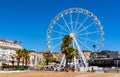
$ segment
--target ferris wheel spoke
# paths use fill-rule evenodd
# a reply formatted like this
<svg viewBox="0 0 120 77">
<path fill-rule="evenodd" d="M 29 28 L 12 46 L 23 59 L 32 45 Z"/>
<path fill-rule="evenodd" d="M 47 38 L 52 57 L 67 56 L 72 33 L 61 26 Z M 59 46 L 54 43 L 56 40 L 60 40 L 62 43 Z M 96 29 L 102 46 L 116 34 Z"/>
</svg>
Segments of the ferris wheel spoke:
<svg viewBox="0 0 120 77">
<path fill-rule="evenodd" d="M 80 43 L 85 47 L 91 51 L 94 51 L 90 48 L 84 43 L 78 39 L 77 39 L 79 43 Z"/>
<path fill-rule="evenodd" d="M 88 17 L 87 15 L 83 20 L 81 24 L 83 24 L 87 21 Z"/>
<path fill-rule="evenodd" d="M 77 35 L 84 35 L 95 34 L 99 33 L 99 31 L 95 31 L 93 32 L 88 32 L 80 34 Z"/>
<path fill-rule="evenodd" d="M 82 25 L 83 27 L 83 24 L 87 21 L 88 17 L 87 15 L 80 24 L 77 30 L 75 31 L 78 32 L 81 27 Z"/>
<path fill-rule="evenodd" d="M 80 13 L 78 13 L 75 26 L 74 25 L 74 30 L 75 32 L 78 22 L 78 18 L 79 20 Z"/>
<path fill-rule="evenodd" d="M 61 42 L 57 44 L 50 49 L 54 49 L 62 44 L 62 42 Z"/>
<path fill-rule="evenodd" d="M 51 31 L 61 34 L 65 35 L 67 34 L 59 31 L 53 30 L 52 30 Z"/>
<path fill-rule="evenodd" d="M 61 24 L 60 26 L 60 24 L 56 22 L 57 25 L 66 32 L 69 33 L 68 29 L 67 31 L 64 27 L 63 28 Z"/>
<path fill-rule="evenodd" d="M 82 29 L 77 33 L 79 33 L 87 29 L 93 25 L 94 24 L 96 23 L 94 22 L 90 24 Z"/>
<path fill-rule="evenodd" d="M 69 31 L 70 33 L 71 31 L 69 27 L 68 24 L 64 18 L 63 16 L 62 18 L 65 24 Z"/>
<path fill-rule="evenodd" d="M 55 38 L 50 38 L 50 40 L 54 40 L 61 39 L 64 37 L 59 37 Z"/>
<path fill-rule="evenodd" d="M 72 13 L 70 13 L 70 19 L 71 27 L 71 31 L 73 31 L 73 24 L 72 17 Z"/>
<path fill-rule="evenodd" d="M 88 38 L 81 37 L 77 37 L 84 40 L 86 40 L 92 42 L 97 43 L 97 41 L 92 40 Z"/>
<path fill-rule="evenodd" d="M 77 29 L 76 32 L 78 32 L 78 30 L 83 26 L 80 22 L 80 24 Z"/>
</svg>

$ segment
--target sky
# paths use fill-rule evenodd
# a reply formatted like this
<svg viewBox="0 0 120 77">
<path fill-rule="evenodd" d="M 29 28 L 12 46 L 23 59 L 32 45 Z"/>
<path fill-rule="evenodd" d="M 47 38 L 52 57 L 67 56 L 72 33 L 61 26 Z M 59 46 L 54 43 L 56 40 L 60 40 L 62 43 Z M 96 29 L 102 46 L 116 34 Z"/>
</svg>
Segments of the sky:
<svg viewBox="0 0 120 77">
<path fill-rule="evenodd" d="M 23 48 L 29 49 L 32 50 L 40 50 L 38 51 L 48 50 L 46 43 L 46 36 L 48 27 L 53 18 L 60 12 L 66 9 L 75 7 L 82 8 L 86 9 L 94 13 L 98 18 L 101 22 L 105 34 L 104 47 L 101 49 L 105 50 L 109 49 L 110 50 L 119 50 L 120 52 L 120 1 L 118 0 L 0 0 L 0 39 L 5 38 L 9 40 L 17 40 L 22 42 Z"/>
</svg>

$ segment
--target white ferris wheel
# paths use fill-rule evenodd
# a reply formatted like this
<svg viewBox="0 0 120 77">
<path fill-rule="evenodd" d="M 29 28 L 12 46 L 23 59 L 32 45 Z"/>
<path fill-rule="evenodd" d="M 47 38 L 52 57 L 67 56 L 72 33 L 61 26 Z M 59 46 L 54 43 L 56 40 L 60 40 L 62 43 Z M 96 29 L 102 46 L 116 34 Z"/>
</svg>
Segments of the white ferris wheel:
<svg viewBox="0 0 120 77">
<path fill-rule="evenodd" d="M 76 49 L 78 49 L 79 53 L 82 58 L 83 62 L 85 66 L 86 67 L 87 67 L 86 58 L 83 53 L 82 51 L 84 50 L 93 51 L 100 51 L 102 46 L 103 46 L 104 35 L 103 28 L 101 25 L 101 24 L 97 17 L 91 12 L 85 9 L 79 8 L 71 8 L 66 10 L 65 10 L 61 12 L 57 15 L 54 18 L 51 22 L 48 29 L 47 34 L 47 45 L 50 51 L 55 52 L 60 52 L 61 47 L 63 40 L 64 36 L 66 35 L 70 35 L 73 39 L 73 47 Z M 95 45 L 95 48 L 93 48 L 93 45 Z"/>
</svg>

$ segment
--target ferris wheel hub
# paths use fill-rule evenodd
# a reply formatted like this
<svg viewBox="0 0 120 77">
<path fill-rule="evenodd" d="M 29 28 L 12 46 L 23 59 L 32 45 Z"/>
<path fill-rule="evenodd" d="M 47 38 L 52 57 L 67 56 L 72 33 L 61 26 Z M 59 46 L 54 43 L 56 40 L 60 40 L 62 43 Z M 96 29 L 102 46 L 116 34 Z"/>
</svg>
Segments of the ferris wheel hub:
<svg viewBox="0 0 120 77">
<path fill-rule="evenodd" d="M 75 38 L 75 33 L 70 33 L 70 37 Z"/>
</svg>

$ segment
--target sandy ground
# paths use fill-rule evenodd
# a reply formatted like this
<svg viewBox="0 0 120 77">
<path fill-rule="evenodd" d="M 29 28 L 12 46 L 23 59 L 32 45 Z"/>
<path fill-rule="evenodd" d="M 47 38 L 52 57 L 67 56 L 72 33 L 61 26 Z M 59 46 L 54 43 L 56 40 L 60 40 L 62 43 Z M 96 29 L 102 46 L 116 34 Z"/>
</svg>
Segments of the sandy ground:
<svg viewBox="0 0 120 77">
<path fill-rule="evenodd" d="M 81 72 L 37 72 L 33 71 L 31 72 L 17 73 L 0 73 L 0 77 L 120 77 L 120 73 L 95 73 Z"/>
</svg>

